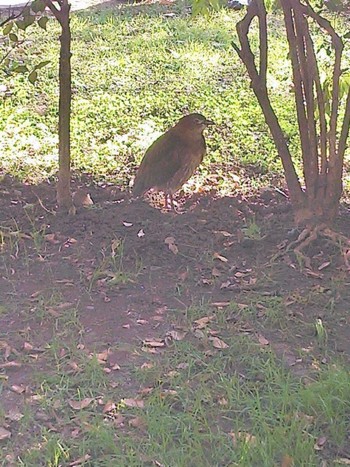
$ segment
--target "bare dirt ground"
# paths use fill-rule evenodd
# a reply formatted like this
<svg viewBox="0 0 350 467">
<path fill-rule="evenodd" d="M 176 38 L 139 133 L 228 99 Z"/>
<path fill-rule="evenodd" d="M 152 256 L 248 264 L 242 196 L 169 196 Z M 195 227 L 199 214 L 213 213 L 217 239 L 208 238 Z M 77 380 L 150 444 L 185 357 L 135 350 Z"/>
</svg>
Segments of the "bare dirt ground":
<svg viewBox="0 0 350 467">
<path fill-rule="evenodd" d="M 33 375 L 41 371 L 50 372 L 44 356 L 45 346 L 51 343 L 59 320 L 68 328 L 73 325 L 71 316 L 64 322 L 66 309 L 75 308 L 80 331 L 75 335 L 73 344 L 82 346 L 90 352 L 100 352 L 108 348 L 113 349 L 108 355 L 108 367 L 118 365 L 122 371 L 110 375 L 132 391 L 133 382 L 128 377 L 128 368 L 150 356 L 141 352 L 147 339 L 161 341 L 174 328 L 177 317 L 193 306 L 202 306 L 215 312 L 225 313 L 226 319 L 237 322 L 237 332 L 247 332 L 254 336 L 263 336 L 286 366 L 301 377 L 307 375 L 315 355 L 325 362 L 330 354 L 348 360 L 350 355 L 349 326 L 349 278 L 336 248 L 326 243 L 315 244 L 309 252 L 314 269 L 301 271 L 293 255 L 287 255 L 271 261 L 282 241 L 295 237 L 290 204 L 278 191 L 265 190 L 259 195 L 245 197 L 239 194 L 221 198 L 212 193 L 182 198 L 181 213 L 164 213 L 142 200 L 131 200 L 130 194 L 111 185 L 97 185 L 87 179 L 84 183 L 94 203 L 91 207 L 78 209 L 76 216 L 64 217 L 55 212 L 55 190 L 53 185 L 30 186 L 5 177 L 1 185 L 0 214 L 2 249 L 0 268 L 0 370 L 4 385 L 1 400 L 4 412 L 15 409 L 35 393 Z M 320 318 L 327 333 L 327 350 L 317 348 L 314 324 Z M 270 301 L 276 297 L 282 302 L 279 314 L 270 326 L 266 320 Z M 337 229 L 347 235 L 350 227 L 350 217 L 346 206 L 342 206 Z M 258 311 L 246 316 L 243 326 L 238 311 L 254 302 Z M 310 363 L 297 358 L 299 349 L 310 349 Z M 67 331 L 67 346 L 71 337 Z M 59 350 L 64 356 L 64 347 Z"/>
</svg>

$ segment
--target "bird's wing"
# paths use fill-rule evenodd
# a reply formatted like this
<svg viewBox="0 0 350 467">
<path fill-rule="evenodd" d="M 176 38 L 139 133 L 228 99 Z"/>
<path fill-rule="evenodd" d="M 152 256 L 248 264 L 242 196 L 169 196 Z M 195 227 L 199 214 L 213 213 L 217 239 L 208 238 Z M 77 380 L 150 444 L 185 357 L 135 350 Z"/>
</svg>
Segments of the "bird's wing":
<svg viewBox="0 0 350 467">
<path fill-rule="evenodd" d="M 136 195 L 142 194 L 146 191 L 154 187 L 161 187 L 165 185 L 181 167 L 181 161 L 184 155 L 185 147 L 179 138 L 169 132 L 168 132 L 156 140 L 148 149 L 145 154 L 137 173 L 134 183 L 134 188 L 133 190 Z"/>
</svg>

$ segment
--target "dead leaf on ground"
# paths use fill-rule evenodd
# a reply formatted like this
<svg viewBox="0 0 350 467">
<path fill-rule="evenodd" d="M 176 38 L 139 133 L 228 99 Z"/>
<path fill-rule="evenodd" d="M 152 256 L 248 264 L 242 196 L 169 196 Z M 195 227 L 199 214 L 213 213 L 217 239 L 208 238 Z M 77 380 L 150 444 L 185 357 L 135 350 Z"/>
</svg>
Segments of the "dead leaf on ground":
<svg viewBox="0 0 350 467">
<path fill-rule="evenodd" d="M 215 266 L 212 270 L 212 276 L 215 277 L 220 277 L 221 275 L 221 273 Z"/>
<path fill-rule="evenodd" d="M 214 318 L 213 316 L 206 316 L 201 318 L 200 318 L 194 321 L 194 323 L 197 325 L 195 326 L 197 329 L 201 329 L 206 327 Z"/>
<path fill-rule="evenodd" d="M 140 229 L 137 234 L 138 238 L 141 238 L 145 236 L 144 230 L 142 229 Z"/>
<path fill-rule="evenodd" d="M 113 401 L 109 401 L 104 405 L 103 409 L 103 413 L 108 413 L 116 409 L 116 406 L 114 402 Z"/>
<path fill-rule="evenodd" d="M 142 364 L 140 368 L 143 369 L 150 369 L 154 367 L 154 364 L 152 363 L 148 363 L 146 362 Z"/>
<path fill-rule="evenodd" d="M 314 444 L 314 449 L 318 451 L 323 450 L 324 447 L 327 441 L 327 438 L 324 436 L 320 436 L 316 441 L 315 446 Z"/>
<path fill-rule="evenodd" d="M 26 342 L 24 342 L 23 346 L 23 350 L 27 352 L 29 352 L 33 351 L 34 347 L 30 343 Z"/>
<path fill-rule="evenodd" d="M 226 280 L 228 281 L 224 282 L 220 285 L 220 289 L 224 289 L 229 287 L 231 284 L 230 280 Z"/>
<path fill-rule="evenodd" d="M 133 223 L 124 221 L 123 224 L 125 227 L 130 227 L 134 224 Z"/>
<path fill-rule="evenodd" d="M 254 445 L 256 444 L 256 437 L 253 435 L 247 432 L 242 432 L 240 431 L 236 433 L 234 432 L 229 433 L 230 437 L 231 436 L 234 446 L 236 446 L 238 442 L 242 442 L 247 444 Z"/>
<path fill-rule="evenodd" d="M 70 467 L 78 466 L 85 463 L 87 461 L 91 459 L 91 456 L 88 454 L 87 454 L 83 456 L 70 463 L 69 466 Z"/>
<path fill-rule="evenodd" d="M 22 385 L 12 385 L 11 388 L 11 390 L 17 394 L 24 394 L 22 393 L 26 392 L 26 386 Z"/>
<path fill-rule="evenodd" d="M 144 319 L 137 319 L 136 323 L 140 325 L 143 325 L 148 324 L 148 321 Z"/>
<path fill-rule="evenodd" d="M 261 345 L 266 346 L 270 344 L 270 343 L 262 334 L 258 334 L 258 340 L 260 344 Z"/>
<path fill-rule="evenodd" d="M 214 348 L 219 349 L 225 349 L 229 347 L 225 342 L 217 337 L 210 337 L 209 339 L 213 344 Z"/>
<path fill-rule="evenodd" d="M 97 361 L 101 364 L 106 364 L 108 357 L 110 353 L 110 351 L 111 350 L 107 349 L 102 352 L 95 354 L 90 354 L 90 358 L 96 357 Z"/>
<path fill-rule="evenodd" d="M 226 307 L 230 305 L 230 302 L 213 302 L 212 301 L 211 306 L 221 308 Z"/>
<path fill-rule="evenodd" d="M 187 333 L 185 332 L 173 330 L 170 331 L 166 333 L 166 337 L 170 338 L 174 340 L 179 341 L 183 340 Z"/>
<path fill-rule="evenodd" d="M 144 408 L 144 402 L 145 401 L 136 399 L 128 398 L 126 399 L 122 399 L 122 402 L 125 406 L 130 407 Z"/>
<path fill-rule="evenodd" d="M 92 398 L 85 398 L 80 401 L 70 400 L 68 400 L 68 403 L 71 408 L 75 410 L 80 410 L 85 408 L 89 406 L 94 399 Z"/>
<path fill-rule="evenodd" d="M 11 432 L 2 427 L 0 427 L 0 441 L 8 439 L 11 437 Z"/>
<path fill-rule="evenodd" d="M 23 365 L 21 363 L 14 361 L 9 361 L 11 362 L 7 362 L 0 364 L 0 368 L 4 369 L 9 368 L 19 368 Z"/>
<path fill-rule="evenodd" d="M 175 238 L 173 237 L 167 237 L 164 241 L 168 246 L 169 250 L 173 252 L 176 255 L 178 252 L 178 248 L 175 243 Z"/>
<path fill-rule="evenodd" d="M 223 235 L 225 237 L 231 237 L 232 235 L 232 234 L 226 231 L 221 230 L 219 231 L 214 231 L 214 233 L 217 233 Z"/>
<path fill-rule="evenodd" d="M 319 272 L 320 271 L 321 271 L 329 266 L 332 263 L 329 261 L 327 261 L 323 263 L 318 267 Z"/>
<path fill-rule="evenodd" d="M 225 263 L 229 262 L 228 261 L 228 259 L 222 255 L 218 254 L 220 253 L 214 252 L 213 257 L 215 259 L 217 259 Z"/>
<path fill-rule="evenodd" d="M 159 339 L 147 339 L 143 341 L 143 345 L 148 347 L 152 347 L 156 348 L 160 347 L 164 347 L 165 345 L 164 341 Z"/>
</svg>

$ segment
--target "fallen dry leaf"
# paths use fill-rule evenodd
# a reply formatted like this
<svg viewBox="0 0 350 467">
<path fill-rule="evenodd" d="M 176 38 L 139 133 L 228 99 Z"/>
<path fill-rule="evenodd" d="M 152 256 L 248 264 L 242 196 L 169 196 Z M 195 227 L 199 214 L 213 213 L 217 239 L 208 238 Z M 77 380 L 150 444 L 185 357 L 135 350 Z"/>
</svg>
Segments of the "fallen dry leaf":
<svg viewBox="0 0 350 467">
<path fill-rule="evenodd" d="M 34 347 L 30 343 L 26 342 L 24 342 L 23 346 L 23 350 L 28 352 L 32 351 Z"/>
<path fill-rule="evenodd" d="M 94 399 L 92 398 L 85 398 L 80 401 L 70 400 L 68 400 L 68 403 L 71 408 L 75 410 L 80 410 L 85 408 L 89 406 Z"/>
<path fill-rule="evenodd" d="M 213 316 L 207 316 L 200 318 L 194 321 L 194 322 L 196 325 L 195 327 L 199 329 L 205 328 L 214 318 Z"/>
<path fill-rule="evenodd" d="M 115 364 L 110 368 L 115 371 L 116 371 L 121 369 L 120 365 L 116 363 L 117 364 Z"/>
<path fill-rule="evenodd" d="M 319 272 L 320 271 L 321 271 L 330 265 L 332 263 L 329 261 L 327 261 L 323 263 L 318 267 Z"/>
<path fill-rule="evenodd" d="M 113 401 L 109 401 L 104 405 L 103 409 L 103 413 L 107 413 L 112 411 L 116 409 L 116 406 L 114 402 Z"/>
<path fill-rule="evenodd" d="M 7 362 L 0 364 L 0 368 L 4 368 L 2 369 L 9 368 L 19 368 L 23 365 L 21 363 L 14 361 L 9 361 L 11 362 Z"/>
<path fill-rule="evenodd" d="M 176 255 L 178 252 L 178 248 L 175 243 L 175 238 L 173 237 L 167 237 L 164 241 L 168 246 L 169 250 L 173 252 Z"/>
<path fill-rule="evenodd" d="M 211 306 L 221 308 L 226 307 L 230 305 L 230 302 L 213 302 L 212 301 Z"/>
<path fill-rule="evenodd" d="M 229 287 L 231 284 L 230 280 L 226 280 L 228 281 L 224 282 L 220 285 L 220 289 L 224 289 Z"/>
<path fill-rule="evenodd" d="M 148 321 L 144 319 L 137 319 L 136 323 L 140 325 L 148 324 Z"/>
<path fill-rule="evenodd" d="M 160 347 L 164 347 L 165 345 L 164 341 L 162 340 L 156 340 L 158 339 L 150 340 L 147 339 L 143 341 L 143 345 L 150 347 L 156 347 L 154 348 Z"/>
<path fill-rule="evenodd" d="M 0 427 L 0 441 L 8 439 L 11 437 L 11 432 L 2 427 Z"/>
<path fill-rule="evenodd" d="M 221 231 L 216 231 L 213 233 L 219 233 L 225 237 L 229 237 L 233 235 L 232 234 L 226 231 L 225 231 L 219 230 Z"/>
<path fill-rule="evenodd" d="M 225 342 L 217 337 L 210 337 L 209 340 L 212 341 L 214 348 L 219 349 L 225 349 L 229 347 Z"/>
<path fill-rule="evenodd" d="M 128 222 L 123 222 L 123 225 L 126 227 L 131 227 L 133 224 L 134 223 Z"/>
<path fill-rule="evenodd" d="M 69 465 L 69 467 L 79 466 L 79 465 L 83 464 L 90 459 L 91 459 L 91 456 L 88 454 L 85 455 L 79 458 L 74 461 L 72 461 Z"/>
<path fill-rule="evenodd" d="M 314 449 L 318 451 L 323 450 L 324 447 L 327 441 L 327 438 L 324 436 L 320 436 L 316 441 L 315 446 L 314 444 Z"/>
<path fill-rule="evenodd" d="M 144 408 L 144 402 L 145 401 L 136 399 L 129 398 L 127 399 L 122 399 L 122 401 L 121 401 L 125 406 L 130 407 Z"/>
<path fill-rule="evenodd" d="M 258 334 L 258 340 L 261 345 L 265 346 L 269 345 L 269 341 L 263 336 L 264 335 Z"/>
<path fill-rule="evenodd" d="M 228 261 L 228 259 L 227 258 L 223 256 L 218 253 L 215 252 L 213 255 L 213 258 L 216 259 L 217 259 L 225 263 L 229 262 Z"/>
<path fill-rule="evenodd" d="M 142 364 L 140 368 L 143 369 L 150 369 L 154 367 L 154 364 L 152 363 L 148 363 L 146 362 Z"/>
<path fill-rule="evenodd" d="M 17 394 L 22 394 L 26 391 L 26 387 L 22 385 L 12 385 L 11 388 L 11 390 Z"/>
<path fill-rule="evenodd" d="M 212 276 L 216 277 L 220 277 L 221 275 L 221 273 L 215 266 L 212 270 Z"/>
<path fill-rule="evenodd" d="M 183 340 L 186 335 L 186 332 L 176 331 L 177 330 L 172 330 L 166 333 L 166 337 L 169 337 L 174 340 L 179 341 Z"/>
<path fill-rule="evenodd" d="M 141 238 L 145 236 L 144 230 L 142 229 L 140 229 L 137 234 L 138 238 Z"/>
</svg>

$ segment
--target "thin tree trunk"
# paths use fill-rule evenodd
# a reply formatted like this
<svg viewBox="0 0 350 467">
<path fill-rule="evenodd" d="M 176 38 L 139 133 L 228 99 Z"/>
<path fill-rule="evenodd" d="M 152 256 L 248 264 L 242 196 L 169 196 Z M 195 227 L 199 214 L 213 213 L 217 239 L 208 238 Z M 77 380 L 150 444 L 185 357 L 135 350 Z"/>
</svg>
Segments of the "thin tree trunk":
<svg viewBox="0 0 350 467">
<path fill-rule="evenodd" d="M 72 199 L 70 187 L 70 167 L 71 163 L 70 154 L 70 127 L 71 105 L 71 42 L 70 19 L 70 5 L 67 0 L 58 0 L 60 9 L 54 5 L 51 0 L 46 0 L 46 3 L 60 24 L 62 29 L 60 37 L 59 79 L 59 122 L 58 126 L 59 138 L 59 167 L 57 187 L 57 201 L 60 209 L 66 212 L 70 211 L 72 207 Z"/>
</svg>

